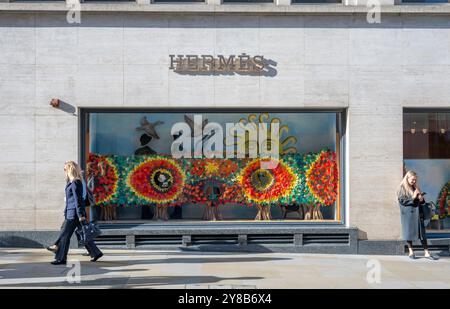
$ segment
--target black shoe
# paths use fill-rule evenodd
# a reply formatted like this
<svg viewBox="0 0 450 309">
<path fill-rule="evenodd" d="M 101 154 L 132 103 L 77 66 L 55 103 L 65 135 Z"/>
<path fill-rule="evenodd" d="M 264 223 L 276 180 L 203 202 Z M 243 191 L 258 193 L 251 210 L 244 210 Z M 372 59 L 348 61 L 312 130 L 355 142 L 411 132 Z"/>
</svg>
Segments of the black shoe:
<svg viewBox="0 0 450 309">
<path fill-rule="evenodd" d="M 55 260 L 50 263 L 53 265 L 66 265 L 66 261 L 56 260 Z"/>
<path fill-rule="evenodd" d="M 103 256 L 103 253 L 100 253 L 100 254 L 90 260 L 91 262 L 95 262 Z"/>
</svg>

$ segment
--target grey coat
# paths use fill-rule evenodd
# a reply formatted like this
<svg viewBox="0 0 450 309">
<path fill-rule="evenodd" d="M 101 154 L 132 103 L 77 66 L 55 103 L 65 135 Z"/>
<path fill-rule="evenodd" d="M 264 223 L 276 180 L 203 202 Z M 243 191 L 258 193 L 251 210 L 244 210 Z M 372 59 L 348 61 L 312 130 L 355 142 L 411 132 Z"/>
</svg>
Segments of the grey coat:
<svg viewBox="0 0 450 309">
<path fill-rule="evenodd" d="M 419 209 L 420 205 L 420 201 L 417 199 L 412 199 L 412 196 L 404 192 L 399 192 L 398 197 L 398 201 L 400 209 L 402 230 L 402 236 L 403 240 L 408 241 L 414 241 L 425 238 L 425 229 L 423 223 L 420 219 Z"/>
</svg>

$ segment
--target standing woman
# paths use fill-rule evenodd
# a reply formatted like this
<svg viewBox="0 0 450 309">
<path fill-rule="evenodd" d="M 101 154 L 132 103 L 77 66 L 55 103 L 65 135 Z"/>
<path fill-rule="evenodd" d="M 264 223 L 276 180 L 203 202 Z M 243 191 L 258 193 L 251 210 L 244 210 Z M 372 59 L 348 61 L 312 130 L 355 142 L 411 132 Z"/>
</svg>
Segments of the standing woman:
<svg viewBox="0 0 450 309">
<path fill-rule="evenodd" d="M 417 174 L 413 171 L 408 171 L 401 182 L 397 195 L 401 213 L 401 219 L 403 240 L 406 240 L 409 251 L 409 257 L 412 259 L 416 259 L 412 246 L 413 241 L 420 239 L 424 249 L 425 257 L 431 260 L 436 260 L 437 258 L 430 254 L 428 248 L 423 212 L 423 204 L 425 204 L 424 195 L 417 184 Z"/>
</svg>

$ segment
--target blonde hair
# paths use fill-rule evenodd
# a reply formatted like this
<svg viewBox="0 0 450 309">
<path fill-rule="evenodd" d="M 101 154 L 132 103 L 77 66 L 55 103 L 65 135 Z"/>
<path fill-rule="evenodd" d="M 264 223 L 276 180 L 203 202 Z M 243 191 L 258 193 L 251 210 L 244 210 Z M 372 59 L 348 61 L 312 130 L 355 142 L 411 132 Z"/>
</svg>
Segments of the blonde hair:
<svg viewBox="0 0 450 309">
<path fill-rule="evenodd" d="M 405 195 L 412 196 L 414 192 L 411 186 L 408 182 L 408 179 L 412 177 L 417 177 L 417 173 L 411 170 L 409 170 L 405 175 L 399 186 L 398 195 Z M 417 183 L 416 184 L 416 188 L 418 188 Z"/>
<path fill-rule="evenodd" d="M 81 180 L 82 176 L 82 172 L 79 166 L 73 161 L 69 161 L 65 163 L 64 168 L 68 181 L 71 182 L 78 179 L 79 180 Z"/>
</svg>

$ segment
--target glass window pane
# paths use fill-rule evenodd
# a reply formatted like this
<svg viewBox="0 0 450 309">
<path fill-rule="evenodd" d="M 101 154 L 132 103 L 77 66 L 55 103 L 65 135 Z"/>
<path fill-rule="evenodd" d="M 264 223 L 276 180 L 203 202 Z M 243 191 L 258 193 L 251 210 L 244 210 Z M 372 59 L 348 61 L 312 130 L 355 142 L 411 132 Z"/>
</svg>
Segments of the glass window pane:
<svg viewBox="0 0 450 309">
<path fill-rule="evenodd" d="M 450 112 L 405 112 L 403 120 L 403 147 L 405 159 L 450 159 L 450 134 L 449 130 L 450 124 Z"/>
<path fill-rule="evenodd" d="M 337 222 L 341 221 L 340 178 L 340 114 L 333 112 L 211 112 L 156 111 L 150 112 L 124 112 L 88 112 L 85 127 L 85 157 L 90 167 L 95 166 L 96 174 L 100 179 L 96 199 L 100 201 L 100 210 L 111 205 L 118 220 L 136 220 L 149 219 L 155 215 L 165 218 L 195 221 L 224 220 L 241 220 L 250 221 L 271 219 L 310 220 Z M 273 167 L 262 167 L 265 162 L 263 158 L 268 151 L 278 163 Z M 238 135 L 240 124 L 244 124 L 244 135 Z M 100 219 L 107 220 L 107 211 L 102 211 Z M 208 158 L 210 153 L 216 154 L 221 158 Z M 180 158 L 176 155 L 182 151 L 185 157 Z M 158 214 L 158 208 L 165 208 Z"/>
<path fill-rule="evenodd" d="M 422 192 L 426 192 L 425 200 L 436 207 L 436 214 L 432 219 L 428 228 L 432 230 L 437 230 L 442 233 L 450 231 L 450 219 L 449 215 L 450 196 L 450 110 L 427 111 L 406 111 L 403 115 L 403 136 L 404 172 L 411 170 L 415 171 L 418 175 L 418 184 Z"/>
</svg>

